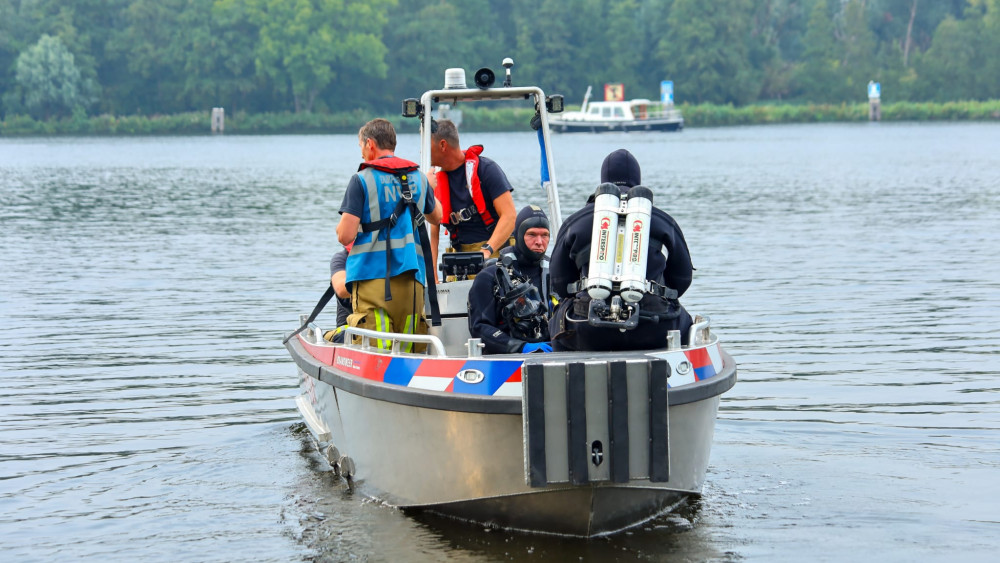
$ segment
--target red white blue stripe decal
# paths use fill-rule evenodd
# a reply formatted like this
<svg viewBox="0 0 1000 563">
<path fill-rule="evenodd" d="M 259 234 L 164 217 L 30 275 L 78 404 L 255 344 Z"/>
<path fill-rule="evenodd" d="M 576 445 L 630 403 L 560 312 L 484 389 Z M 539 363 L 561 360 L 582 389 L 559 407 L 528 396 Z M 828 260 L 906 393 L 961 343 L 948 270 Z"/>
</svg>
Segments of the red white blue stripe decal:
<svg viewBox="0 0 1000 563">
<path fill-rule="evenodd" d="M 345 373 L 373 381 L 413 388 L 476 395 L 521 396 L 521 360 L 450 359 L 406 357 L 395 357 L 380 353 L 340 347 L 315 346 L 302 341 L 312 355 Z M 467 382 L 457 375 L 473 370 L 482 374 L 476 383 Z M 321 350 L 335 350 L 332 358 L 326 361 L 317 354 Z"/>
<path fill-rule="evenodd" d="M 700 381 L 713 377 L 721 372 L 723 368 L 723 361 L 717 342 L 707 346 L 688 350 L 654 353 L 649 355 L 667 360 L 671 368 L 668 383 L 668 387 L 675 387 Z"/>
<path fill-rule="evenodd" d="M 522 364 L 520 360 L 446 358 L 396 357 L 382 353 L 338 346 L 318 346 L 301 339 L 300 341 L 314 358 L 347 374 L 373 381 L 417 389 L 478 395 L 509 396 L 521 396 Z M 710 378 L 722 371 L 723 363 L 718 344 L 714 343 L 702 348 L 653 353 L 649 355 L 667 360 L 671 367 L 668 387 L 674 387 Z"/>
</svg>

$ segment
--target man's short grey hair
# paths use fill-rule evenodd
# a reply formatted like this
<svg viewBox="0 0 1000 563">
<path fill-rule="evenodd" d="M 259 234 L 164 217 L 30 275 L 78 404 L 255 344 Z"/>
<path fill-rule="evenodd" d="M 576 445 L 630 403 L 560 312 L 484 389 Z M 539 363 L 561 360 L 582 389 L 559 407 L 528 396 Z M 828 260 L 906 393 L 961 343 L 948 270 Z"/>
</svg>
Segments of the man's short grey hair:
<svg viewBox="0 0 1000 563">
<path fill-rule="evenodd" d="M 451 147 L 460 148 L 460 143 L 457 128 L 451 120 L 445 119 L 435 120 L 436 127 L 432 128 L 432 140 L 436 142 L 441 139 L 446 140 Z"/>
<path fill-rule="evenodd" d="M 363 142 L 369 138 L 374 139 L 377 147 L 382 150 L 394 151 L 396 146 L 396 134 L 393 125 L 388 120 L 377 118 L 370 121 L 360 128 L 359 133 L 359 141 Z"/>
</svg>

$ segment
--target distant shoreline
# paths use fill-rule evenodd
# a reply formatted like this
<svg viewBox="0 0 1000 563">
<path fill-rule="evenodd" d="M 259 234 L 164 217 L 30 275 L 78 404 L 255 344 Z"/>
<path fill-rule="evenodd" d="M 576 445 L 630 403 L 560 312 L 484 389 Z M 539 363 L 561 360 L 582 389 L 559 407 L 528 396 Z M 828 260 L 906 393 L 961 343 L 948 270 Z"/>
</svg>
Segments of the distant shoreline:
<svg viewBox="0 0 1000 563">
<path fill-rule="evenodd" d="M 79 117 L 40 121 L 24 116 L 11 116 L 0 122 L 0 137 L 211 135 L 211 111 L 171 115 Z M 764 103 L 740 107 L 706 104 L 679 104 L 687 128 L 726 126 L 801 123 L 862 122 L 868 121 L 868 104 L 801 104 Z M 364 122 L 374 117 L 384 117 L 393 122 L 401 133 L 417 132 L 417 119 L 405 119 L 398 115 L 379 116 L 359 110 L 334 114 L 303 113 L 237 114 L 225 116 L 225 133 L 243 135 L 294 134 L 354 134 Z M 1000 121 L 1000 100 L 933 103 L 904 102 L 884 103 L 881 107 L 883 122 L 967 121 Z M 473 132 L 492 132 L 526 130 L 533 112 L 526 108 L 456 108 L 463 110 L 462 130 Z"/>
</svg>

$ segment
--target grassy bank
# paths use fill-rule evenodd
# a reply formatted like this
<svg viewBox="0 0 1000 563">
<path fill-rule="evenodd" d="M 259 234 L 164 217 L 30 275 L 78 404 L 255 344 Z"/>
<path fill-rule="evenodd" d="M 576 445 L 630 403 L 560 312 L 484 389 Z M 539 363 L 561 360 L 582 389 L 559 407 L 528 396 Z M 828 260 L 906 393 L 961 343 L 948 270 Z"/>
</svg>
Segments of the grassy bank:
<svg viewBox="0 0 1000 563">
<path fill-rule="evenodd" d="M 687 127 L 749 125 L 785 123 L 862 122 L 868 120 L 868 103 L 834 105 L 828 104 L 763 104 L 740 107 L 701 104 L 680 106 Z M 1000 99 L 983 102 L 962 102 L 928 103 L 899 102 L 882 105 L 882 121 L 979 121 L 1000 120 Z"/>
<path fill-rule="evenodd" d="M 163 116 L 110 116 L 78 117 L 40 121 L 24 116 L 9 116 L 0 123 L 0 137 L 75 135 L 88 136 L 173 135 L 195 135 L 210 134 L 210 111 Z M 821 104 L 762 104 L 740 107 L 699 104 L 679 104 L 687 127 L 704 127 L 787 123 L 859 122 L 868 120 L 868 103 L 835 105 Z M 254 114 L 238 113 L 226 116 L 225 132 L 229 134 L 306 134 L 355 133 L 362 123 L 375 116 L 360 110 L 335 114 L 300 114 L 286 113 Z M 914 103 L 904 102 L 882 104 L 882 121 L 1000 121 L 1000 99 L 982 102 Z M 463 115 L 462 129 L 469 131 L 508 131 L 526 129 L 532 115 L 532 110 L 517 108 L 480 108 L 462 107 Z M 416 132 L 418 123 L 415 119 L 405 119 L 398 115 L 381 116 L 391 120 L 400 132 Z"/>
</svg>

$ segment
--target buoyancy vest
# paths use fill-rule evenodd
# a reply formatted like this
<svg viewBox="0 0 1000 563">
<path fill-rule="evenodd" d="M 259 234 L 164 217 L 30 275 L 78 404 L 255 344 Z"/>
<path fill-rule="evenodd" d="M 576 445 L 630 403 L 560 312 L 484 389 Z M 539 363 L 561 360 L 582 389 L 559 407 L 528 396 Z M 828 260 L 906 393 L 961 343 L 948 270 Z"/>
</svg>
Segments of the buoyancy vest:
<svg viewBox="0 0 1000 563">
<path fill-rule="evenodd" d="M 394 156 L 361 163 L 357 176 L 366 192 L 367 207 L 362 210 L 361 227 L 347 260 L 346 269 L 348 282 L 388 278 L 414 269 L 416 281 L 426 285 L 426 274 L 422 247 L 417 228 L 424 223 L 420 211 L 425 208 L 427 191 L 422 175 L 417 172 L 418 164 Z"/>
<path fill-rule="evenodd" d="M 483 152 L 483 145 L 475 145 L 469 147 L 465 152 L 465 165 L 466 185 L 473 199 L 474 205 L 464 209 L 452 211 L 450 186 L 447 172 L 442 170 L 437 173 L 437 184 L 435 190 L 435 195 L 442 205 L 442 225 L 448 228 L 450 237 L 454 243 L 457 239 L 457 227 L 461 222 L 469 220 L 473 213 L 478 213 L 489 231 L 497 220 L 489 211 L 482 190 L 478 173 L 480 161 L 479 155 Z"/>
<path fill-rule="evenodd" d="M 503 264 L 497 264 L 496 279 L 493 296 L 501 317 L 508 328 L 511 337 L 527 342 L 549 341 L 548 322 L 552 309 L 548 287 L 548 267 L 544 261 L 525 269 L 516 258 L 508 269 Z M 511 306 L 512 281 L 516 279 L 519 285 L 527 286 L 522 293 L 530 297 L 530 301 L 537 301 L 537 307 L 530 316 L 520 317 Z M 502 255 L 507 253 L 502 251 Z"/>
</svg>

